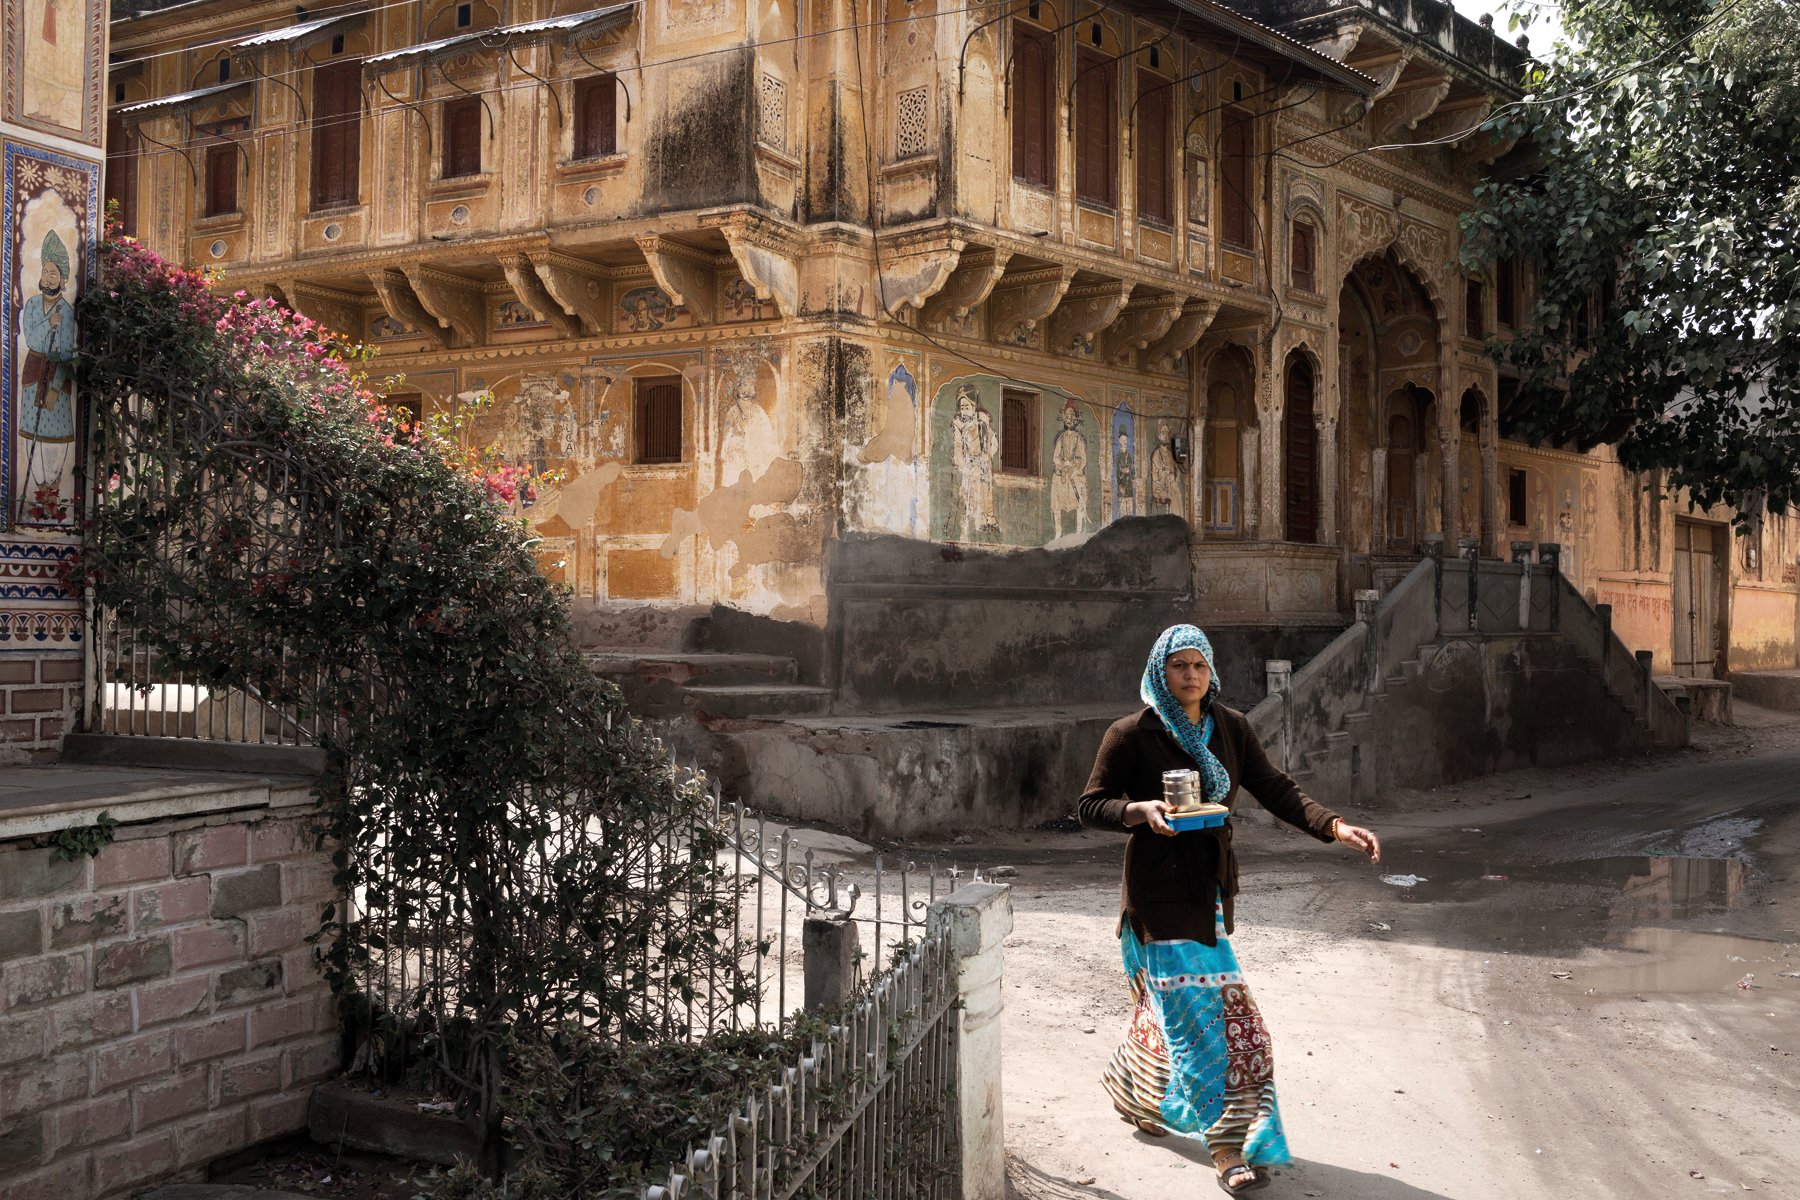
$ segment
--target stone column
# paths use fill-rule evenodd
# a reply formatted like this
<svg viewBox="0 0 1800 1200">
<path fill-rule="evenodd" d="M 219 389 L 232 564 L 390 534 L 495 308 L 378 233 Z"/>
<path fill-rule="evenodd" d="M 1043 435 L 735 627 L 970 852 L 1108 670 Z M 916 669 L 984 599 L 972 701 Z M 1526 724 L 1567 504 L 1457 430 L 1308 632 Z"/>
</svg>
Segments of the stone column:
<svg viewBox="0 0 1800 1200">
<path fill-rule="evenodd" d="M 1454 340 L 1450 316 L 1446 314 L 1440 345 L 1439 372 L 1439 394 L 1437 398 L 1438 434 L 1442 457 L 1441 465 L 1443 477 L 1442 512 L 1442 528 L 1447 544 L 1452 544 L 1461 536 L 1460 517 L 1460 394 L 1454 352 Z"/>
<path fill-rule="evenodd" d="M 961 1155 L 960 1200 L 1005 1200 L 1007 1194 L 1001 1072 L 1002 944 L 1014 925 L 1008 886 L 974 882 L 960 888 L 931 906 L 931 929 L 947 932 L 958 963 L 958 1002 L 945 1019 L 957 1022 L 957 1086 Z"/>
<path fill-rule="evenodd" d="M 1258 352 L 1259 405 L 1258 422 L 1261 431 L 1258 468 L 1258 519 L 1254 536 L 1265 540 L 1280 540 L 1286 537 L 1281 509 L 1284 489 L 1281 473 L 1281 462 L 1284 446 L 1282 417 L 1285 407 L 1280 392 L 1279 376 L 1272 342 Z"/>
<path fill-rule="evenodd" d="M 1371 554 L 1384 554 L 1388 548 L 1388 534 L 1390 515 L 1388 509 L 1388 448 L 1383 444 L 1374 447 L 1371 452 L 1372 463 L 1371 477 L 1372 524 L 1370 546 Z"/>
<path fill-rule="evenodd" d="M 1188 515 L 1191 529 L 1191 536 L 1194 541 L 1204 540 L 1206 520 L 1207 457 L 1206 444 L 1207 411 L 1203 406 L 1195 407 L 1195 415 L 1190 425 L 1191 440 L 1188 465 L 1189 487 Z"/>
<path fill-rule="evenodd" d="M 803 924 L 803 950 L 804 1008 L 808 1013 L 841 1009 L 856 992 L 856 962 L 859 948 L 858 927 L 856 920 L 846 917 L 808 917 Z"/>
<path fill-rule="evenodd" d="M 1318 492 L 1318 540 L 1320 545 L 1334 545 L 1337 541 L 1337 483 L 1339 468 L 1339 452 L 1336 417 L 1321 414 L 1316 421 L 1319 469 Z"/>
<path fill-rule="evenodd" d="M 1486 427 L 1485 414 L 1480 442 L 1480 536 L 1483 553 L 1496 558 L 1501 556 L 1503 531 L 1498 515 L 1500 508 L 1497 438 L 1490 438 Z"/>
</svg>

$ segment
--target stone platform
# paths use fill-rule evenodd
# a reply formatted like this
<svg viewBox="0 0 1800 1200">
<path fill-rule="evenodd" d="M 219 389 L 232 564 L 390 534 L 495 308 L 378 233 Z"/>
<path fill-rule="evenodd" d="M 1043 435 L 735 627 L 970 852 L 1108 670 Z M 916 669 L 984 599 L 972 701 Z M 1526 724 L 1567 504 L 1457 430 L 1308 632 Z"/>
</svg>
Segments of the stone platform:
<svg viewBox="0 0 1800 1200">
<path fill-rule="evenodd" d="M 1736 695 L 1749 703 L 1777 711 L 1800 712 L 1800 670 L 1734 671 L 1731 682 Z"/>
</svg>

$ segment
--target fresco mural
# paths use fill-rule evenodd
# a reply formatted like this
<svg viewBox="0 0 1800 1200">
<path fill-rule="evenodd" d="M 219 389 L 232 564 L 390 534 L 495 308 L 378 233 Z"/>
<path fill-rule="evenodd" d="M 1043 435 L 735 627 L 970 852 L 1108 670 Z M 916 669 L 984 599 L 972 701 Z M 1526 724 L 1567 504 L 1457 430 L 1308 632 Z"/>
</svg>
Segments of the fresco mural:
<svg viewBox="0 0 1800 1200">
<path fill-rule="evenodd" d="M 99 165 L 26 145 L 6 143 L 1 191 L 5 209 L 0 218 L 0 269 L 5 269 L 4 290 L 0 297 L 0 388 L 4 389 L 5 454 L 0 461 L 9 527 L 61 531 L 75 529 L 74 487 L 76 412 L 73 368 L 68 359 L 78 340 L 73 307 L 82 281 L 92 273 L 99 179 Z"/>
<path fill-rule="evenodd" d="M 1138 471 L 1136 460 L 1136 417 L 1131 406 L 1125 403 L 1114 410 L 1110 424 L 1109 443 L 1111 520 L 1138 515 L 1137 489 Z"/>
<path fill-rule="evenodd" d="M 758 299 L 755 287 L 740 275 L 731 278 L 719 292 L 719 321 L 726 322 L 753 321 L 771 319 L 778 315 L 773 299 Z"/>
<path fill-rule="evenodd" d="M 986 374 L 955 377 L 937 386 L 928 420 L 930 535 L 939 540 L 979 545 L 1040 546 L 1058 538 L 1089 533 L 1102 523 L 1101 469 L 1105 456 L 1097 441 L 1103 426 L 1083 398 L 1054 386 L 1038 386 L 1036 474 L 1001 473 L 1000 459 L 1003 388 L 1018 388 L 1018 382 Z"/>
<path fill-rule="evenodd" d="M 620 333 L 640 333 L 688 326 L 693 322 L 685 306 L 676 304 L 660 288 L 650 285 L 628 288 L 619 295 L 616 319 L 616 331 Z"/>
<path fill-rule="evenodd" d="M 1186 515 L 1183 500 L 1185 489 L 1184 473 L 1174 454 L 1174 441 L 1179 424 L 1177 418 L 1163 413 L 1155 418 L 1155 444 L 1149 458 L 1149 515 Z"/>
<path fill-rule="evenodd" d="M 5 16 L 11 37 L 4 74 L 5 118 L 20 125 L 98 145 L 100 140 L 99 97 L 103 21 L 94 19 L 101 0 L 5 0 Z"/>
</svg>

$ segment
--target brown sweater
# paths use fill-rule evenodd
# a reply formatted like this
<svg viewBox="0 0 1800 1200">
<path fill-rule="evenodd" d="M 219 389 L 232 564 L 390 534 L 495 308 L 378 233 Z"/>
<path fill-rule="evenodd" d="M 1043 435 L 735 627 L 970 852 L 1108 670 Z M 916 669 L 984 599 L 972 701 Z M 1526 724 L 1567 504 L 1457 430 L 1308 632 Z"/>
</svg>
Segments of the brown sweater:
<svg viewBox="0 0 1800 1200">
<path fill-rule="evenodd" d="M 1155 834 L 1147 823 L 1127 828 L 1124 815 L 1128 802 L 1163 798 L 1162 772 L 1198 767 L 1149 706 L 1112 724 L 1103 738 L 1087 788 L 1079 799 L 1078 814 L 1083 826 L 1128 833 L 1122 880 L 1120 929 L 1128 922 L 1139 940 L 1196 940 L 1212 946 L 1216 941 L 1213 897 L 1221 896 L 1227 933 L 1233 929 L 1233 899 L 1239 888 L 1230 818 L 1219 828 L 1181 832 L 1172 837 Z M 1336 814 L 1309 798 L 1289 776 L 1272 763 L 1242 713 L 1215 702 L 1213 731 L 1208 746 L 1226 768 L 1233 786 L 1223 803 L 1234 808 L 1240 786 L 1278 818 L 1329 843 Z"/>
</svg>

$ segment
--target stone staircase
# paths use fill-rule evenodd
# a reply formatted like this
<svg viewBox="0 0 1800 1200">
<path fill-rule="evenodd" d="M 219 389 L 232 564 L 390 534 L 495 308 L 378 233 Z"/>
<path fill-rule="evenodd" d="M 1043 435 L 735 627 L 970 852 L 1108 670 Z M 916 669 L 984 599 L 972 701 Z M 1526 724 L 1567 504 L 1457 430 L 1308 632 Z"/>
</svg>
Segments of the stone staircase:
<svg viewBox="0 0 1800 1200">
<path fill-rule="evenodd" d="M 832 700 L 830 689 L 800 682 L 799 662 L 791 656 L 735 652 L 604 649 L 586 651 L 585 658 L 595 671 L 618 685 L 633 712 L 655 720 L 687 715 L 703 722 L 812 715 L 827 713 Z"/>
<path fill-rule="evenodd" d="M 1324 803 L 1367 804 L 1389 788 L 1435 785 L 1490 772 L 1646 752 L 1686 743 L 1688 719 L 1612 631 L 1608 610 L 1591 606 L 1550 566 L 1481 562 L 1472 588 L 1469 562 L 1426 560 L 1385 598 L 1359 597 L 1359 618 L 1334 644 L 1284 681 L 1274 677 L 1270 695 L 1249 714 L 1273 757 Z"/>
</svg>

